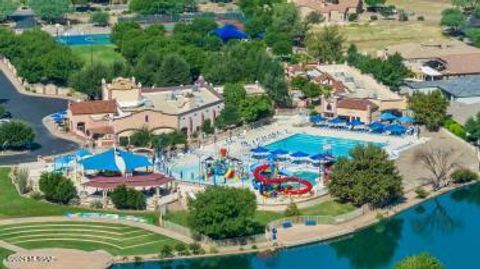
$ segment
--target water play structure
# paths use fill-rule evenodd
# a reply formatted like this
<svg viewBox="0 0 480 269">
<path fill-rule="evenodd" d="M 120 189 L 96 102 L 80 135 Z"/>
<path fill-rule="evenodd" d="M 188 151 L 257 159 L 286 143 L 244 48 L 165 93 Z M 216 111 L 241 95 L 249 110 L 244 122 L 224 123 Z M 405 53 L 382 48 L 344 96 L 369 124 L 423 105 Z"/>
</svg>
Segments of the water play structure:
<svg viewBox="0 0 480 269">
<path fill-rule="evenodd" d="M 275 188 L 277 192 L 282 192 L 288 195 L 300 195 L 309 193 L 313 189 L 313 185 L 310 181 L 296 177 L 292 176 L 282 175 L 282 173 L 277 173 L 272 163 L 267 163 L 257 166 L 253 171 L 253 175 L 255 180 L 260 183 L 259 188 L 262 195 L 265 190 L 273 185 L 277 185 Z M 295 188 L 289 183 L 297 183 L 300 187 Z"/>
</svg>

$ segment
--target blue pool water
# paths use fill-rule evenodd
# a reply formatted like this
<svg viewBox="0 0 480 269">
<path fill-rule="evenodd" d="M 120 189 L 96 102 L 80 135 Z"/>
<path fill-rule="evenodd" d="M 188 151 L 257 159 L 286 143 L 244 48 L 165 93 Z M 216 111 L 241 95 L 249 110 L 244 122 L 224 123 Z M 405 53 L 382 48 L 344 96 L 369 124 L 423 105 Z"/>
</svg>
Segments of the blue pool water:
<svg viewBox="0 0 480 269">
<path fill-rule="evenodd" d="M 295 173 L 294 172 L 294 176 L 307 180 L 313 184 L 313 185 L 317 185 L 316 180 L 319 176 L 319 173 L 308 171 L 300 171 Z"/>
<path fill-rule="evenodd" d="M 71 46 L 80 45 L 102 45 L 111 44 L 110 34 L 92 34 L 90 35 L 81 35 L 63 36 L 59 36 L 56 38 L 57 42 L 67 45 Z"/>
<path fill-rule="evenodd" d="M 368 142 L 357 140 L 322 136 L 318 136 L 303 134 L 296 134 L 286 138 L 264 146 L 270 150 L 282 149 L 286 150 L 292 153 L 297 151 L 301 151 L 307 153 L 311 155 L 322 153 L 324 153 L 323 147 L 327 145 L 331 145 L 331 153 L 336 157 L 344 157 L 349 155 L 349 151 L 353 148 L 358 145 L 367 145 Z M 376 145 L 382 147 L 386 145 L 382 143 L 373 143 Z"/>
<path fill-rule="evenodd" d="M 396 262 L 408 256 L 424 252 L 430 253 L 443 262 L 448 269 L 463 269 L 478 268 L 478 251 L 480 247 L 480 184 L 448 193 L 403 212 L 395 217 L 372 226 L 339 240 L 283 250 L 271 257 L 263 258 L 255 254 L 199 259 L 182 260 L 170 262 L 151 262 L 136 264 L 113 265 L 112 269 L 188 269 L 224 269 L 291 269 L 295 268 L 310 269 L 391 269 Z"/>
</svg>

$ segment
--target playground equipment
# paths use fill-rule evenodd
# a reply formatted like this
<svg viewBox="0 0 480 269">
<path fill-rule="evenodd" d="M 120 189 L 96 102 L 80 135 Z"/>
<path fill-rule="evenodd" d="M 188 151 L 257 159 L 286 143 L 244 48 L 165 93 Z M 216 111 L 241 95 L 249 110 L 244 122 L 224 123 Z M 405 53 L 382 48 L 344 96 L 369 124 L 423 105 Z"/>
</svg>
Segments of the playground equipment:
<svg viewBox="0 0 480 269">
<path fill-rule="evenodd" d="M 229 157 L 227 149 L 223 148 L 219 152 L 219 158 L 215 159 L 211 156 L 203 161 L 203 165 L 205 170 L 206 179 L 213 177 L 215 181 L 217 177 L 225 179 L 225 181 L 231 179 L 235 179 L 244 180 L 244 174 L 242 164 L 238 159 L 233 158 Z"/>
<path fill-rule="evenodd" d="M 253 175 L 256 181 L 260 182 L 261 184 L 259 187 L 261 194 L 263 194 L 271 197 L 275 197 L 277 193 L 282 193 L 289 195 L 300 195 L 308 193 L 313 189 L 312 183 L 307 180 L 292 176 L 284 176 L 280 175 L 278 169 L 276 169 L 275 164 L 272 162 L 259 165 L 253 171 Z M 301 188 L 293 189 L 292 186 L 288 186 L 288 182 L 294 182 L 303 186 Z M 266 175 L 267 173 L 271 175 L 268 178 Z M 286 184 L 286 187 L 281 184 Z"/>
</svg>

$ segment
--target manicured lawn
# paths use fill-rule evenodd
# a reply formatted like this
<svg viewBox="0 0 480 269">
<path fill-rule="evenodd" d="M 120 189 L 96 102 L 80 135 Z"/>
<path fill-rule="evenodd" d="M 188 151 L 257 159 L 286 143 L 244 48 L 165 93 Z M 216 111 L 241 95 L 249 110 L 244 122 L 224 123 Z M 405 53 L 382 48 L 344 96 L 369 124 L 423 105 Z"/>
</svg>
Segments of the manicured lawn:
<svg viewBox="0 0 480 269">
<path fill-rule="evenodd" d="M 0 240 L 28 249 L 44 248 L 48 247 L 57 248 L 70 248 L 91 251 L 103 249 L 114 255 L 130 255 L 153 254 L 158 253 L 162 246 L 167 245 L 174 246 L 178 241 L 159 234 L 138 228 L 120 224 L 112 224 L 89 222 L 45 222 L 41 223 L 29 223 L 0 226 Z"/>
<path fill-rule="evenodd" d="M 335 216 L 350 212 L 356 209 L 352 204 L 342 204 L 333 200 L 329 200 L 314 206 L 300 210 L 302 215 L 314 215 L 331 216 Z M 261 211 L 257 211 L 255 217 L 258 222 L 264 225 L 268 224 L 270 222 L 284 217 L 283 212 Z M 187 226 L 188 211 L 182 210 L 184 211 L 175 211 L 167 213 L 165 219 L 174 223 L 182 225 Z"/>
<path fill-rule="evenodd" d="M 84 60 L 86 64 L 90 64 L 93 59 L 93 63 L 98 62 L 106 64 L 110 64 L 116 61 L 125 61 L 122 55 L 115 50 L 116 46 L 114 45 L 97 45 L 93 46 L 71 46 L 73 53 L 77 55 Z"/>
<path fill-rule="evenodd" d="M 4 266 L 2 261 L 9 255 L 13 253 L 13 252 L 10 251 L 6 249 L 0 248 L 0 269 L 6 269 L 6 267 Z"/>
<path fill-rule="evenodd" d="M 302 209 L 301 210 L 301 214 L 304 215 L 313 215 L 332 216 L 336 216 L 350 212 L 356 209 L 353 205 L 347 203 L 345 204 L 340 203 L 333 200 L 330 200 L 308 208 Z"/>
<path fill-rule="evenodd" d="M 383 49 L 387 46 L 403 43 L 418 43 L 427 42 L 433 40 L 440 41 L 448 39 L 442 33 L 441 28 L 437 25 L 429 25 L 425 23 L 417 22 L 412 22 L 402 23 L 393 21 L 395 22 L 380 22 L 360 24 L 353 24 L 341 27 L 340 30 L 345 36 L 347 45 L 354 44 L 361 50 L 375 56 L 378 51 Z"/>
<path fill-rule="evenodd" d="M 67 212 L 80 212 L 93 211 L 91 210 L 66 206 L 56 205 L 20 196 L 17 192 L 9 177 L 8 178 L 9 168 L 0 168 L 0 219 L 5 218 L 33 217 L 44 216 L 54 216 L 63 215 Z M 129 212 L 125 214 L 147 217 L 147 218 L 156 219 L 155 214 L 150 212 L 132 213 Z M 105 211 L 105 212 L 118 213 L 122 214 L 122 212 Z M 96 212 L 103 212 L 98 210 L 93 210 Z"/>
</svg>

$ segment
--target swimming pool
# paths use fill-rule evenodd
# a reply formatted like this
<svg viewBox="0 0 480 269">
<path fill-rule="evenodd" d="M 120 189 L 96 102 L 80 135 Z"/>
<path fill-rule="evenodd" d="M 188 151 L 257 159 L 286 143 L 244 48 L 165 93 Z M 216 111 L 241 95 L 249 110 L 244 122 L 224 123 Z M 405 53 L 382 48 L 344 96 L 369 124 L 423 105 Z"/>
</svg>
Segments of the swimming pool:
<svg viewBox="0 0 480 269">
<path fill-rule="evenodd" d="M 294 175 L 296 177 L 307 180 L 315 186 L 317 184 L 316 180 L 319 176 L 319 173 L 310 171 L 297 171 L 299 172 L 295 172 Z"/>
<path fill-rule="evenodd" d="M 332 153 L 334 157 L 343 157 L 348 156 L 350 150 L 358 145 L 367 145 L 369 142 L 359 140 L 349 139 L 303 134 L 296 134 L 291 136 L 267 145 L 265 147 L 270 150 L 280 149 L 289 151 L 291 153 L 301 151 L 311 155 L 313 155 L 325 152 L 324 147 L 327 146 L 331 146 L 330 152 Z M 386 146 L 388 144 L 382 143 L 372 143 L 380 147 Z"/>
<path fill-rule="evenodd" d="M 70 46 L 81 45 L 104 45 L 111 44 L 111 41 L 110 34 L 91 34 L 89 35 L 80 35 L 60 36 L 56 37 L 57 42 Z"/>
</svg>

